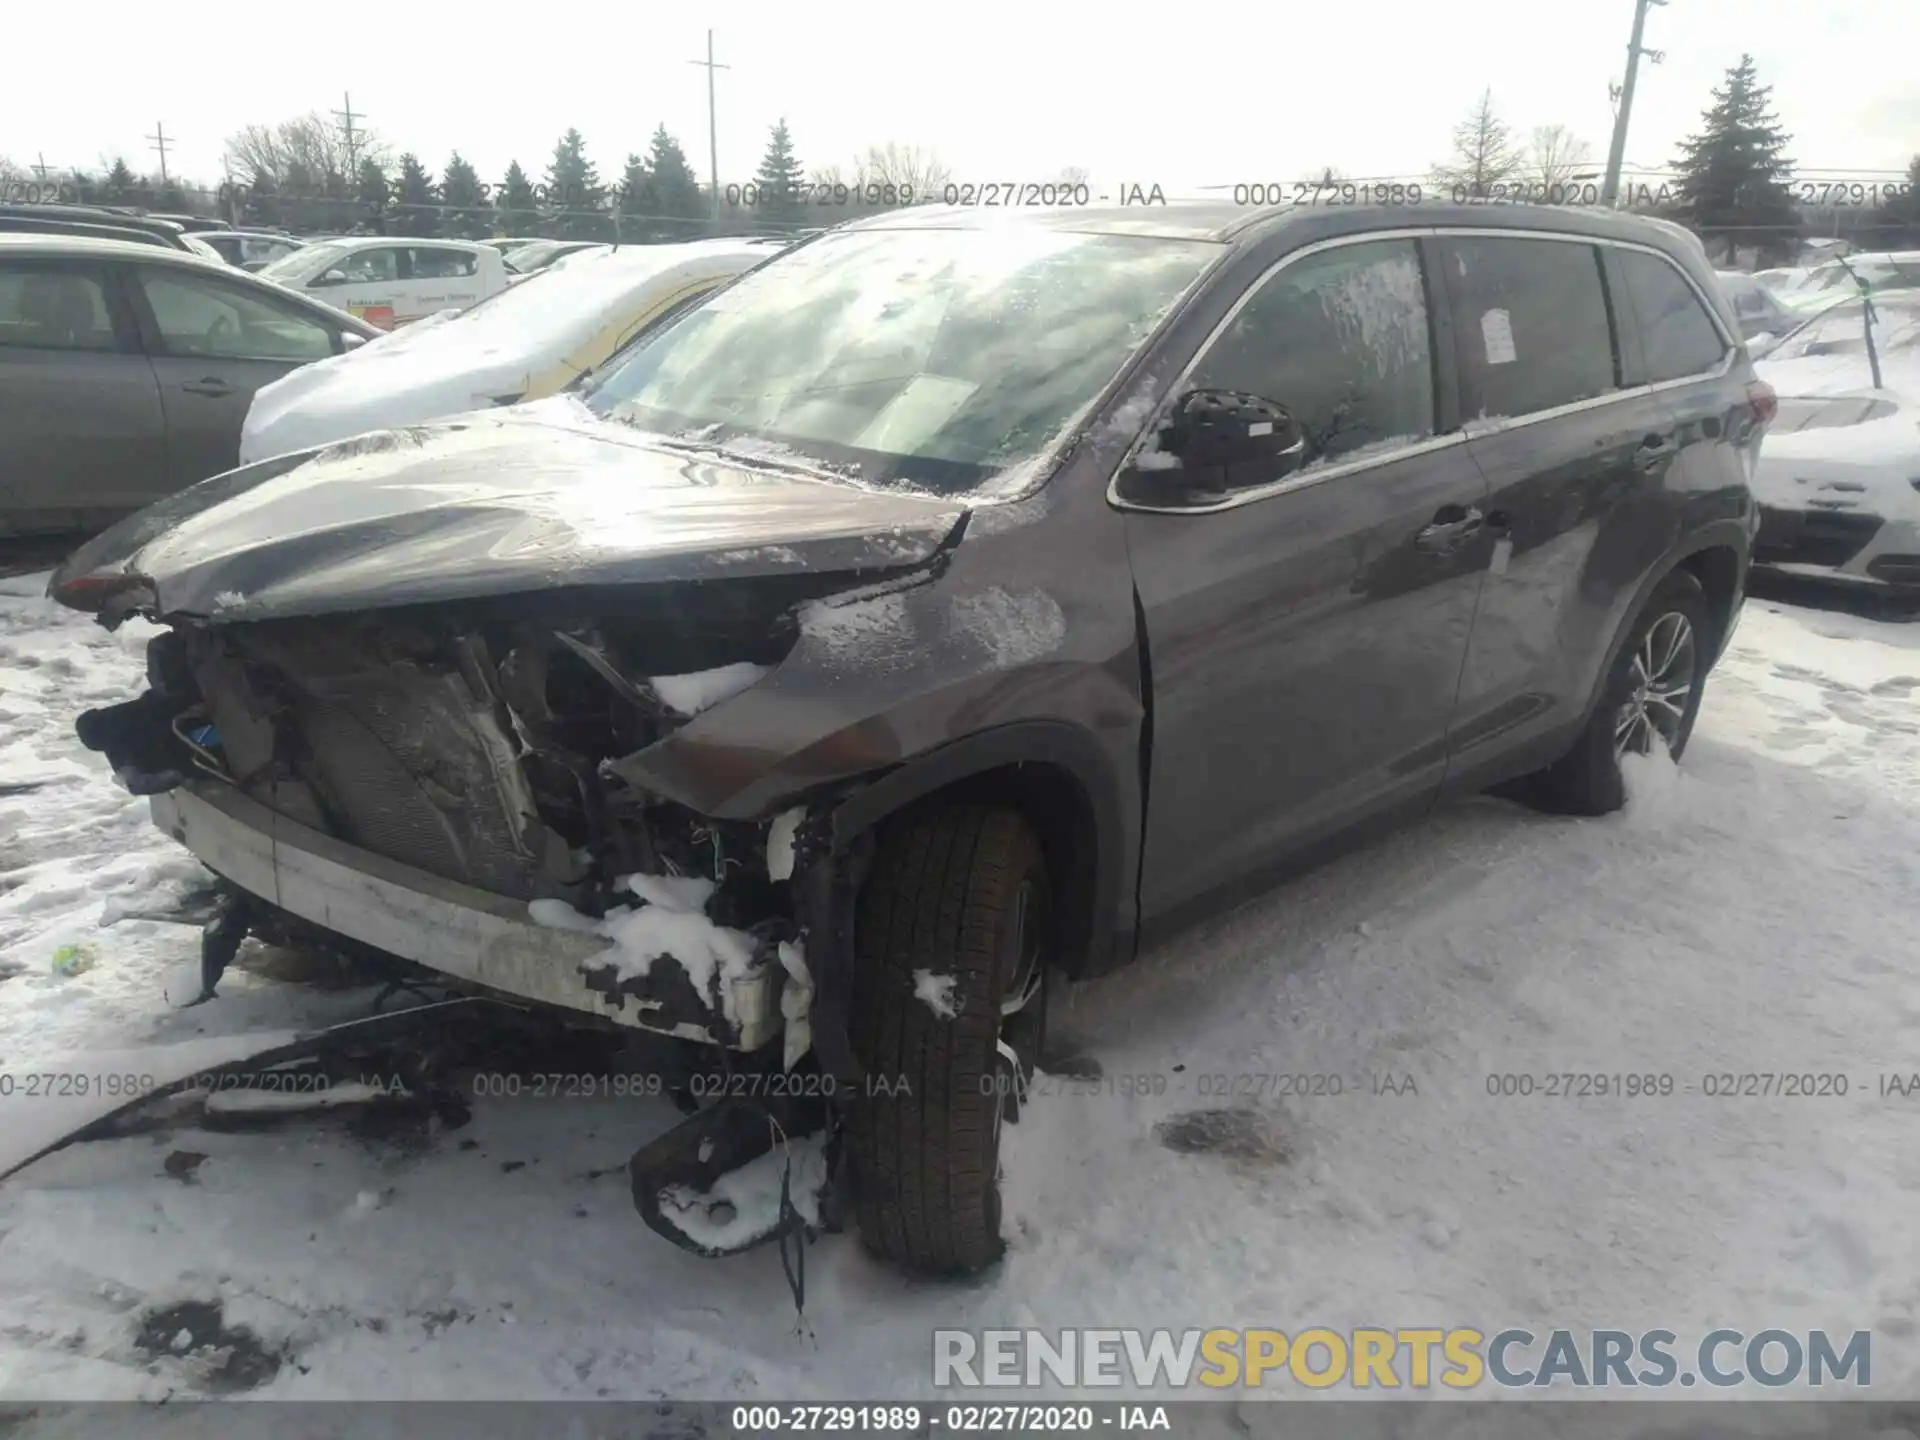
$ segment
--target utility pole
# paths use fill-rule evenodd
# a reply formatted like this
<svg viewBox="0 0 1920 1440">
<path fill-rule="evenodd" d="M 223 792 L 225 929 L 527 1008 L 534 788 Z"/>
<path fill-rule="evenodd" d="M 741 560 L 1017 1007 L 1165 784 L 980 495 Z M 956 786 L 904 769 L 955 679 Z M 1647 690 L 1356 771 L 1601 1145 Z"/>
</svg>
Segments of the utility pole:
<svg viewBox="0 0 1920 1440">
<path fill-rule="evenodd" d="M 164 188 L 169 182 L 167 163 L 167 150 L 170 143 L 164 133 L 163 123 L 156 121 L 156 131 L 145 139 L 149 140 L 151 148 L 157 151 L 159 156 L 160 176 Z"/>
<path fill-rule="evenodd" d="M 706 67 L 708 76 L 709 106 L 711 218 L 717 228 L 720 216 L 720 198 L 717 167 L 717 133 L 715 91 L 715 70 L 722 68 L 731 68 L 714 60 L 714 32 L 711 28 L 707 32 L 707 56 L 704 61 L 695 60 L 688 63 Z"/>
<path fill-rule="evenodd" d="M 37 164 L 33 167 L 39 180 L 43 186 L 47 183 L 48 167 L 44 159 L 44 152 L 37 152 Z"/>
<path fill-rule="evenodd" d="M 356 135 L 355 123 L 356 119 L 364 121 L 364 114 L 356 115 L 351 106 L 350 93 L 343 92 L 344 109 L 332 112 L 342 123 L 343 138 L 347 154 L 347 179 L 350 185 L 356 182 L 359 166 L 358 148 L 360 142 Z"/>
<path fill-rule="evenodd" d="M 1621 171 L 1637 75 L 1638 61 L 1644 53 L 1655 65 L 1664 58 L 1664 52 L 1645 50 L 1641 44 L 1647 12 L 1652 5 L 1665 5 L 1668 0 L 1636 0 L 1624 79 L 1619 89 L 1617 110 L 1601 197 L 1603 206 L 1612 207 L 1617 204 Z"/>
</svg>

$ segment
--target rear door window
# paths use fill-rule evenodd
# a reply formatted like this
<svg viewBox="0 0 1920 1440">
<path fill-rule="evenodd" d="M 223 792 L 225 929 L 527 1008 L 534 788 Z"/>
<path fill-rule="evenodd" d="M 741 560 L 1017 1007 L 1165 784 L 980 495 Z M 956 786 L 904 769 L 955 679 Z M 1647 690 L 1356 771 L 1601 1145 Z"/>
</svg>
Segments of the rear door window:
<svg viewBox="0 0 1920 1440">
<path fill-rule="evenodd" d="M 1619 368 L 1597 248 L 1581 242 L 1513 237 L 1443 236 L 1439 245 L 1455 330 L 1463 417 L 1469 419 L 1516 419 L 1605 395 L 1619 388 Z"/>
<path fill-rule="evenodd" d="M 1702 374 L 1718 368 L 1730 348 L 1698 293 L 1671 261 L 1648 252 L 1620 249 L 1615 257 L 1640 334 L 1647 382 L 1658 383 Z M 1765 300 L 1756 286 L 1729 286 L 1736 299 L 1744 292 L 1756 313 L 1765 313 Z"/>
<path fill-rule="evenodd" d="M 411 267 L 408 278 L 419 279 L 434 279 L 473 276 L 477 271 L 477 258 L 473 252 L 445 247 L 417 246 L 411 248 Z"/>
<path fill-rule="evenodd" d="M 0 266 L 0 345 L 39 349 L 79 351 L 114 351 L 118 345 L 102 274 L 61 266 L 38 266 L 13 263 Z"/>
</svg>

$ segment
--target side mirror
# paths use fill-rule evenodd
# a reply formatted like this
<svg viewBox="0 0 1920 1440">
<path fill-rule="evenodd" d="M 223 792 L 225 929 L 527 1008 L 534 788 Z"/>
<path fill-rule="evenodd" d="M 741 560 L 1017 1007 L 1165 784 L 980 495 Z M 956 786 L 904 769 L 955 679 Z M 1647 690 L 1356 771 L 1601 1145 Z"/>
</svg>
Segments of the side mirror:
<svg viewBox="0 0 1920 1440">
<path fill-rule="evenodd" d="M 310 287 L 326 287 L 342 285 L 347 283 L 347 276 L 342 270 L 334 269 L 326 272 L 309 283 Z"/>
<path fill-rule="evenodd" d="M 1155 437 L 1155 446 L 1137 455 L 1126 476 L 1126 488 L 1142 503 L 1203 504 L 1228 492 L 1266 485 L 1285 478 L 1305 464 L 1306 444 L 1303 429 L 1283 405 L 1250 393 L 1215 389 L 1196 389 L 1183 394 Z"/>
<path fill-rule="evenodd" d="M 366 337 L 355 332 L 343 331 L 341 337 L 343 352 L 350 352 L 365 345 L 368 341 Z"/>
<path fill-rule="evenodd" d="M 1773 333 L 1764 331 L 1749 338 L 1746 343 L 1750 358 L 1759 359 L 1775 348 L 1779 341 Z"/>
</svg>

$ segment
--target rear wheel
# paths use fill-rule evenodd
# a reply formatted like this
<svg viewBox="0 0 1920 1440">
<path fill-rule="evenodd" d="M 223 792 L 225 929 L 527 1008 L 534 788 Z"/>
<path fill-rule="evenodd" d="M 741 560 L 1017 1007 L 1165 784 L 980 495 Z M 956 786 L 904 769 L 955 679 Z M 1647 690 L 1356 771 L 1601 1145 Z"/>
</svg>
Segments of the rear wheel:
<svg viewBox="0 0 1920 1440">
<path fill-rule="evenodd" d="M 1610 672 L 1600 702 L 1581 737 L 1563 759 L 1524 780 L 1518 794 L 1548 809 L 1564 813 L 1595 815 L 1619 810 L 1626 798 L 1621 763 L 1627 753 L 1646 754 L 1661 746 L 1677 761 L 1685 749 L 1697 715 L 1710 660 L 1713 618 L 1703 588 L 1692 573 L 1678 569 L 1663 580 L 1644 608 Z"/>
<path fill-rule="evenodd" d="M 856 1219 L 865 1245 L 883 1257 L 927 1273 L 962 1274 L 980 1270 L 1001 1256 L 998 1139 L 1039 1044 L 1051 894 L 1041 846 L 1019 813 L 1000 807 L 955 803 L 904 815 L 884 832 L 858 905 L 852 1041 L 871 1079 L 849 1116 L 849 1154 L 854 1170 Z"/>
</svg>

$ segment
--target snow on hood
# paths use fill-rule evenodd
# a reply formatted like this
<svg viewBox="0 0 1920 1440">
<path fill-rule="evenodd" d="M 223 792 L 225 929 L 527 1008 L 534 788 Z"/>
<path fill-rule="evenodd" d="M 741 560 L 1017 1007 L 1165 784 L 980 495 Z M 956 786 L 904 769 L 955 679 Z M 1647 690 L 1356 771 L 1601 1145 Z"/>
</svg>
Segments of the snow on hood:
<svg viewBox="0 0 1920 1440">
<path fill-rule="evenodd" d="M 563 365 L 576 374 L 601 356 L 577 354 L 622 317 L 638 316 L 691 285 L 734 275 L 767 257 L 766 247 L 738 241 L 636 246 L 579 253 L 516 286 L 467 310 L 441 312 L 353 350 L 303 367 L 256 392 L 243 428 L 239 459 L 245 464 L 391 426 L 419 424 L 523 396 L 534 380 Z"/>
<path fill-rule="evenodd" d="M 77 609 L 99 610 L 111 592 L 137 579 L 138 601 L 113 608 L 210 617 L 222 622 L 350 611 L 573 587 L 793 572 L 889 571 L 925 563 L 954 535 L 966 506 L 953 499 L 866 487 L 670 447 L 626 425 L 600 419 L 570 395 L 534 404 L 477 413 L 438 424 L 377 432 L 311 452 L 281 457 L 215 477 L 139 512 L 81 547 L 54 575 L 49 593 Z"/>
</svg>

